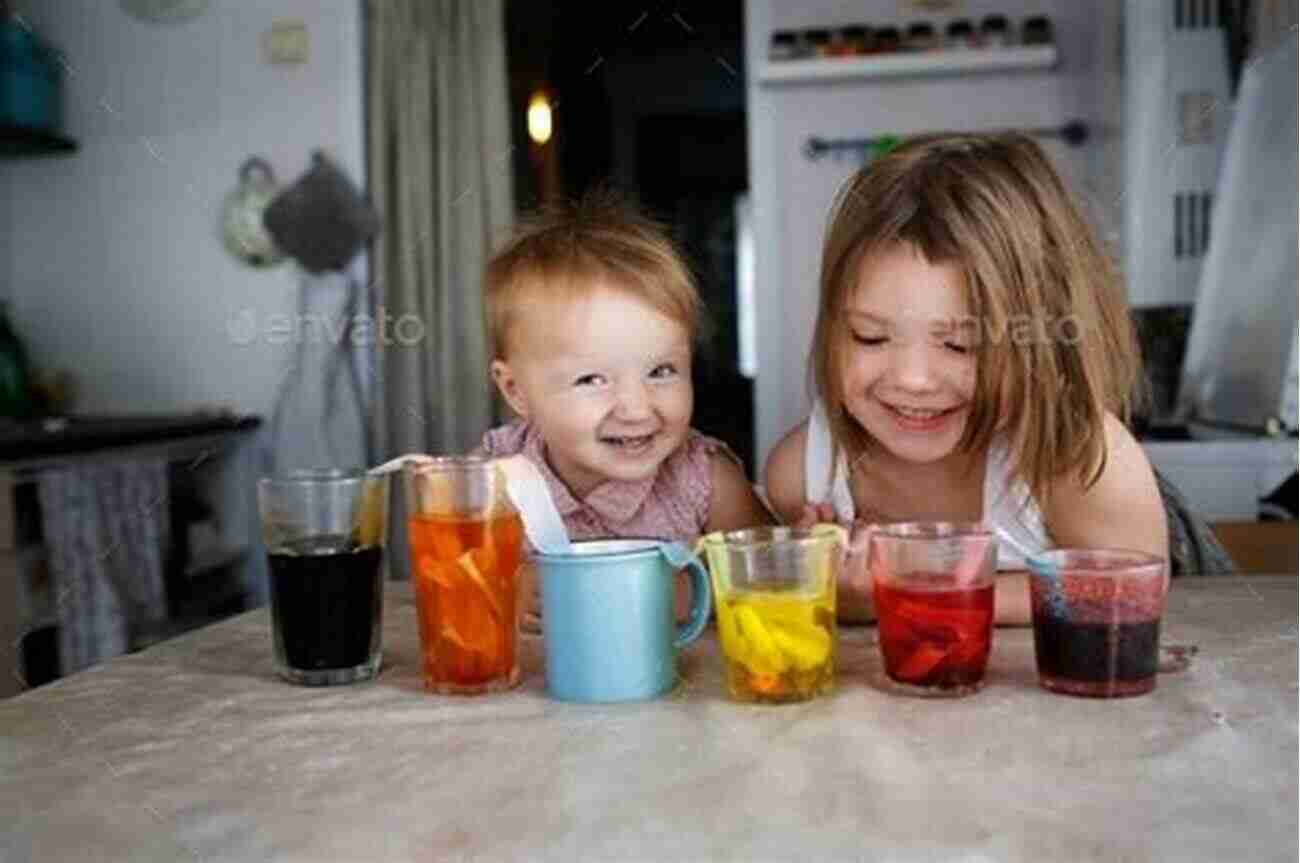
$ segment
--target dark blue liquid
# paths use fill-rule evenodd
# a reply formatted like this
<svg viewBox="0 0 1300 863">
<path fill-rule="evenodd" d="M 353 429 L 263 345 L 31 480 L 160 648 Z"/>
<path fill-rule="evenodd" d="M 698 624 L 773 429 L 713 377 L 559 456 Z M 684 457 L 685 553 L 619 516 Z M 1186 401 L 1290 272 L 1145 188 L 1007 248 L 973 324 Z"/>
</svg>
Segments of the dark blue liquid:
<svg viewBox="0 0 1300 863">
<path fill-rule="evenodd" d="M 1159 619 L 1119 623 L 1075 623 L 1055 616 L 1043 614 L 1037 616 L 1034 623 L 1035 647 L 1038 670 L 1052 677 L 1087 683 L 1119 682 L 1124 683 L 1144 681 L 1154 677 L 1158 665 Z"/>
<path fill-rule="evenodd" d="M 285 660 L 291 668 L 306 671 L 353 668 L 369 661 L 373 641 L 378 635 L 382 612 L 382 549 L 377 546 L 336 550 L 322 550 L 321 540 L 312 540 L 298 548 L 291 546 L 268 555 L 272 612 Z"/>
</svg>

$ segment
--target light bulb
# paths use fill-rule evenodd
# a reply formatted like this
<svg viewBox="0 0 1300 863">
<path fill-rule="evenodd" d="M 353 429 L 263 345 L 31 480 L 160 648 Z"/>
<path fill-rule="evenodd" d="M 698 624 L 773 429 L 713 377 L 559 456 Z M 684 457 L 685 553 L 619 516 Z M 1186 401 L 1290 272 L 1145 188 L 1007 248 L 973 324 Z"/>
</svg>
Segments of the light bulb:
<svg viewBox="0 0 1300 863">
<path fill-rule="evenodd" d="M 552 133 L 552 118 L 550 102 L 545 93 L 539 91 L 531 98 L 527 112 L 527 124 L 530 137 L 536 144 L 543 145 L 549 141 Z"/>
</svg>

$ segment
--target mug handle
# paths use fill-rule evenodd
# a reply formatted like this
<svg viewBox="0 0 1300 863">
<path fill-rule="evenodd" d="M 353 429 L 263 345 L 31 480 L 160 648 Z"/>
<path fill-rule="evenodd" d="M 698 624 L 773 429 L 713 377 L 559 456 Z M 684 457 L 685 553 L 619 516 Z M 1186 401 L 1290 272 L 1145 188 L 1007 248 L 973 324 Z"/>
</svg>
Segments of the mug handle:
<svg viewBox="0 0 1300 863">
<path fill-rule="evenodd" d="M 684 544 L 677 542 L 664 542 L 659 545 L 661 554 L 675 570 L 687 568 L 691 580 L 692 598 L 689 618 L 685 623 L 678 626 L 674 643 L 675 649 L 681 649 L 690 644 L 700 636 L 708 623 L 712 608 L 712 593 L 708 574 L 696 556 Z"/>
</svg>

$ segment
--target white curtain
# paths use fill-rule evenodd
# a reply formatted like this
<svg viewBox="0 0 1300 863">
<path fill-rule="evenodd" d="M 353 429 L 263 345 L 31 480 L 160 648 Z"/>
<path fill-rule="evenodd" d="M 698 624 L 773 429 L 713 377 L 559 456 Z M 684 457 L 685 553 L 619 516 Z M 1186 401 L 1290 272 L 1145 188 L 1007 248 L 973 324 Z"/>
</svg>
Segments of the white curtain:
<svg viewBox="0 0 1300 863">
<path fill-rule="evenodd" d="M 473 449 L 494 418 L 480 300 L 481 268 L 494 243 L 513 219 L 513 203 L 503 0 L 369 0 L 367 7 L 369 188 L 383 225 L 373 259 L 377 298 L 385 314 L 375 438 L 381 458 L 408 452 L 449 453 Z"/>
</svg>

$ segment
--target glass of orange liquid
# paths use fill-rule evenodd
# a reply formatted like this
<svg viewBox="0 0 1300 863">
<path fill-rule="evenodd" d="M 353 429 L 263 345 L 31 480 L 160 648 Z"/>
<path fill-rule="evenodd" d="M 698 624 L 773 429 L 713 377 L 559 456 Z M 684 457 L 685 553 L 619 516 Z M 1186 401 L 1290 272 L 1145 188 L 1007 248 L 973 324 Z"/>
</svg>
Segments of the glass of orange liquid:
<svg viewBox="0 0 1300 863">
<path fill-rule="evenodd" d="M 452 456 L 403 466 L 403 474 L 412 572 L 420 631 L 426 687 L 435 693 L 472 694 L 504 690 L 516 685 L 519 679 L 518 642 L 518 588 L 524 536 L 521 518 L 507 496 L 504 476 L 490 457 Z"/>
</svg>

